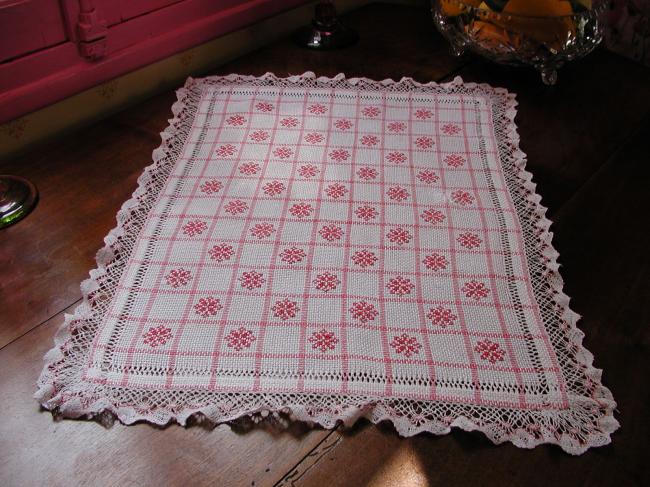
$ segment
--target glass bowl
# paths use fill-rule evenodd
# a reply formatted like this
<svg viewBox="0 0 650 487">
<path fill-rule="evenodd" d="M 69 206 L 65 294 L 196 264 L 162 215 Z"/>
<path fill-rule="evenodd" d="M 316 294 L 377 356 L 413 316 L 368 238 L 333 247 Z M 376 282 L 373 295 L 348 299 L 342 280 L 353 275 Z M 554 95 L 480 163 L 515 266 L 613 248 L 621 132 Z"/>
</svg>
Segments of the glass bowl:
<svg viewBox="0 0 650 487">
<path fill-rule="evenodd" d="M 435 25 L 442 34 L 450 42 L 453 55 L 462 55 L 465 50 L 472 50 L 493 61 L 505 64 L 534 66 L 540 73 L 544 83 L 550 85 L 557 82 L 557 69 L 566 62 L 584 56 L 593 50 L 602 41 L 602 28 L 599 18 L 605 7 L 605 0 L 432 0 L 432 12 Z"/>
</svg>

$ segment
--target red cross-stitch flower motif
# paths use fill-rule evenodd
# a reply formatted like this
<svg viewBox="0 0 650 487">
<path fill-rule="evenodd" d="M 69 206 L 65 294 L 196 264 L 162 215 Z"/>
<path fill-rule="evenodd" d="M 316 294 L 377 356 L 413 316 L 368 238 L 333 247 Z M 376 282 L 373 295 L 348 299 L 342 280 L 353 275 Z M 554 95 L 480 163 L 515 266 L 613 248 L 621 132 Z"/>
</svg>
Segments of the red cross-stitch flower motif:
<svg viewBox="0 0 650 487">
<path fill-rule="evenodd" d="M 234 145 L 230 144 L 224 144 L 219 147 L 215 152 L 217 156 L 223 158 L 231 156 L 235 154 L 236 152 L 236 148 Z"/>
<path fill-rule="evenodd" d="M 275 231 L 275 226 L 269 223 L 257 223 L 250 231 L 251 234 L 259 239 L 265 238 L 271 236 Z"/>
<path fill-rule="evenodd" d="M 362 179 L 366 180 L 370 180 L 375 179 L 378 175 L 378 171 L 371 167 L 365 166 L 366 167 L 362 167 L 357 170 L 357 175 Z"/>
<path fill-rule="evenodd" d="M 194 305 L 195 313 L 203 317 L 213 316 L 217 314 L 217 312 L 223 308 L 219 299 L 210 296 L 205 298 L 200 298 L 196 304 Z"/>
<path fill-rule="evenodd" d="M 498 361 L 503 361 L 505 356 L 505 352 L 499 344 L 486 339 L 482 341 L 477 342 L 474 351 L 479 354 L 480 358 L 494 364 Z"/>
<path fill-rule="evenodd" d="M 418 173 L 417 177 L 420 181 L 426 184 L 432 184 L 438 181 L 439 177 L 434 171 L 430 170 L 422 170 Z"/>
<path fill-rule="evenodd" d="M 430 149 L 433 147 L 434 143 L 433 139 L 430 137 L 417 137 L 415 141 L 415 145 L 420 149 L 425 150 Z"/>
<path fill-rule="evenodd" d="M 274 157 L 281 159 L 286 159 L 290 158 L 293 154 L 293 150 L 289 147 L 283 146 L 284 147 L 279 147 L 275 149 L 274 149 L 273 153 Z"/>
<path fill-rule="evenodd" d="M 256 339 L 253 333 L 249 330 L 244 327 L 239 327 L 241 328 L 231 330 L 225 338 L 228 347 L 240 351 L 245 348 L 249 348 Z"/>
<path fill-rule="evenodd" d="M 422 262 L 426 268 L 430 270 L 435 271 L 446 269 L 449 263 L 447 259 L 443 255 L 436 253 L 432 253 L 424 257 Z"/>
<path fill-rule="evenodd" d="M 324 136 L 323 135 L 319 133 L 314 132 L 312 133 L 308 133 L 305 137 L 305 139 L 308 143 L 313 144 L 317 144 L 323 141 L 324 140 Z"/>
<path fill-rule="evenodd" d="M 238 278 L 241 284 L 241 287 L 250 290 L 261 288 L 266 281 L 261 273 L 254 271 L 247 271 L 242 273 L 241 277 Z"/>
<path fill-rule="evenodd" d="M 460 245 L 466 248 L 470 249 L 478 247 L 481 245 L 482 241 L 477 234 L 469 232 L 463 233 L 458 236 L 456 240 L 460 243 Z"/>
<path fill-rule="evenodd" d="M 461 290 L 465 295 L 466 297 L 475 299 L 477 301 L 488 296 L 489 290 L 484 283 L 473 280 L 464 284 Z"/>
<path fill-rule="evenodd" d="M 363 323 L 369 322 L 374 320 L 378 315 L 378 311 L 375 309 L 374 305 L 365 301 L 360 301 L 353 303 L 349 310 L 353 318 Z"/>
<path fill-rule="evenodd" d="M 423 109 L 417 109 L 415 112 L 415 116 L 417 119 L 424 120 L 432 117 L 433 115 L 432 111 L 431 110 Z"/>
<path fill-rule="evenodd" d="M 343 234 L 341 227 L 334 225 L 325 225 L 319 230 L 319 234 L 326 240 L 329 241 L 340 240 Z"/>
<path fill-rule="evenodd" d="M 363 268 L 368 267 L 372 267 L 376 263 L 378 259 L 374 253 L 370 251 L 366 250 L 360 250 L 362 251 L 357 251 L 353 254 L 352 259 L 353 262 Z"/>
<path fill-rule="evenodd" d="M 192 277 L 191 272 L 182 268 L 171 270 L 165 277 L 168 285 L 177 288 L 188 284 Z"/>
<path fill-rule="evenodd" d="M 389 280 L 386 286 L 390 294 L 401 296 L 406 295 L 411 293 L 415 286 L 409 279 L 398 276 Z"/>
<path fill-rule="evenodd" d="M 197 220 L 191 220 L 186 223 L 182 228 L 184 234 L 190 237 L 201 234 L 207 229 L 207 225 L 205 221 Z"/>
<path fill-rule="evenodd" d="M 456 168 L 462 166 L 465 162 L 465 158 L 460 155 L 456 154 L 450 154 L 445 157 L 444 161 L 448 166 Z"/>
<path fill-rule="evenodd" d="M 356 216 L 361 220 L 368 221 L 375 218 L 378 214 L 377 210 L 373 207 L 369 206 L 359 206 L 355 211 Z"/>
<path fill-rule="evenodd" d="M 394 348 L 395 352 L 408 358 L 409 358 L 413 355 L 419 354 L 419 352 L 422 346 L 415 337 L 405 334 L 401 334 L 403 335 L 394 336 L 392 342 L 391 340 L 390 346 Z"/>
<path fill-rule="evenodd" d="M 234 215 L 243 213 L 248 210 L 248 204 L 241 200 L 233 200 L 226 204 L 225 208 L 224 208 L 227 213 Z"/>
<path fill-rule="evenodd" d="M 223 184 L 218 180 L 213 179 L 205 181 L 201 184 L 200 189 L 203 193 L 209 194 L 213 194 L 219 192 L 223 188 Z"/>
<path fill-rule="evenodd" d="M 271 196 L 275 196 L 281 194 L 287 187 L 280 181 L 275 180 L 265 184 L 263 187 L 263 191 L 266 195 Z"/>
<path fill-rule="evenodd" d="M 388 131 L 396 133 L 402 132 L 407 129 L 406 128 L 406 124 L 403 122 L 391 122 L 387 124 Z"/>
<path fill-rule="evenodd" d="M 240 164 L 239 171 L 241 174 L 249 175 L 253 175 L 257 173 L 261 168 L 259 164 L 250 162 L 249 163 L 245 163 L 241 165 Z"/>
<path fill-rule="evenodd" d="M 338 119 L 334 124 L 337 129 L 342 130 L 347 130 L 351 128 L 353 124 L 350 120 L 346 119 Z"/>
<path fill-rule="evenodd" d="M 327 107 L 319 103 L 317 103 L 309 106 L 307 109 L 311 114 L 318 114 L 318 115 L 326 113 L 328 109 Z"/>
<path fill-rule="evenodd" d="M 297 126 L 299 122 L 297 118 L 293 117 L 285 117 L 280 121 L 280 125 L 287 128 L 292 128 Z"/>
<path fill-rule="evenodd" d="M 361 137 L 361 144 L 365 146 L 374 146 L 378 144 L 379 142 L 379 138 L 373 135 L 365 135 Z"/>
<path fill-rule="evenodd" d="M 443 126 L 441 130 L 447 135 L 457 135 L 461 130 L 460 126 L 453 124 L 449 123 L 444 125 Z"/>
<path fill-rule="evenodd" d="M 386 235 L 389 240 L 394 243 L 401 245 L 407 243 L 409 243 L 412 238 L 411 232 L 403 228 L 399 227 L 390 230 Z"/>
<path fill-rule="evenodd" d="M 468 192 L 461 190 L 457 190 L 452 193 L 451 197 L 454 202 L 462 206 L 471 205 L 474 201 L 474 197 Z"/>
<path fill-rule="evenodd" d="M 366 107 L 362 110 L 362 114 L 366 117 L 373 118 L 377 117 L 380 113 L 380 109 L 378 107 L 370 106 Z"/>
<path fill-rule="evenodd" d="M 389 162 L 397 164 L 401 164 L 407 161 L 407 157 L 404 153 L 397 151 L 392 151 L 387 154 L 386 158 Z"/>
<path fill-rule="evenodd" d="M 246 121 L 246 120 L 243 116 L 239 115 L 234 115 L 227 118 L 226 123 L 229 125 L 234 126 L 238 126 L 243 125 Z"/>
<path fill-rule="evenodd" d="M 325 191 L 328 196 L 335 199 L 342 197 L 348 192 L 347 188 L 343 185 L 338 183 L 328 185 Z"/>
<path fill-rule="evenodd" d="M 212 247 L 208 252 L 211 259 L 220 262 L 230 259 L 234 254 L 234 250 L 232 246 L 227 244 L 219 244 Z"/>
<path fill-rule="evenodd" d="M 330 158 L 336 162 L 340 162 L 344 161 L 348 159 L 350 155 L 348 151 L 347 150 L 339 149 L 335 149 L 337 150 L 332 150 L 329 154 Z"/>
<path fill-rule="evenodd" d="M 256 109 L 263 112 L 269 112 L 273 110 L 275 106 L 271 103 L 265 102 L 260 102 L 255 105 Z"/>
<path fill-rule="evenodd" d="M 454 322 L 458 317 L 452 313 L 451 309 L 449 309 L 439 306 L 434 308 L 430 308 L 427 318 L 431 320 L 433 325 L 439 326 L 443 328 L 454 325 Z"/>
<path fill-rule="evenodd" d="M 328 272 L 318 274 L 313 282 L 316 288 L 317 289 L 326 292 L 336 289 L 340 282 L 337 276 Z"/>
<path fill-rule="evenodd" d="M 316 166 L 309 164 L 305 164 L 307 165 L 302 165 L 298 170 L 298 174 L 303 177 L 307 178 L 316 176 L 319 172 L 319 170 Z"/>
<path fill-rule="evenodd" d="M 294 217 L 301 218 L 305 217 L 310 216 L 314 209 L 311 204 L 302 203 L 298 203 L 292 205 L 289 211 Z"/>
<path fill-rule="evenodd" d="M 306 253 L 301 249 L 296 247 L 292 247 L 283 250 L 280 255 L 281 261 L 291 264 L 297 263 L 302 261 L 306 256 Z"/>
<path fill-rule="evenodd" d="M 164 345 L 172 338 L 171 329 L 162 325 L 155 327 L 150 327 L 148 331 L 143 335 L 144 338 L 143 343 L 153 348 L 158 347 L 156 346 Z"/>
<path fill-rule="evenodd" d="M 391 200 L 395 201 L 400 202 L 409 198 L 410 194 L 405 188 L 398 186 L 393 186 L 388 189 L 386 194 Z"/>
<path fill-rule="evenodd" d="M 319 350 L 324 353 L 330 350 L 334 350 L 336 345 L 340 341 L 336 337 L 334 333 L 323 329 L 319 331 L 313 333 L 311 337 L 307 340 L 311 343 L 314 350 Z"/>
<path fill-rule="evenodd" d="M 283 320 L 287 320 L 296 317 L 300 308 L 298 307 L 298 303 L 285 298 L 285 299 L 281 301 L 277 301 L 272 308 L 274 316 Z"/>
<path fill-rule="evenodd" d="M 421 214 L 421 218 L 427 223 L 436 224 L 440 223 L 446 219 L 446 216 L 441 211 L 433 209 L 427 209 Z"/>
<path fill-rule="evenodd" d="M 261 130 L 257 130 L 250 134 L 250 138 L 254 141 L 257 142 L 261 142 L 268 139 L 270 135 L 267 131 Z"/>
</svg>

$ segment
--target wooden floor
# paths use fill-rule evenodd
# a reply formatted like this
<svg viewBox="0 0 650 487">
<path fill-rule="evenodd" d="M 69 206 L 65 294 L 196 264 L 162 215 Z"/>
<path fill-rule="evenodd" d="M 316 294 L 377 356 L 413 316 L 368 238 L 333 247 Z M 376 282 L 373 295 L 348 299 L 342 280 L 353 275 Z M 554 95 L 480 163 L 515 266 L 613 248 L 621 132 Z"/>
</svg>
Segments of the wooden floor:
<svg viewBox="0 0 650 487">
<path fill-rule="evenodd" d="M 52 347 L 55 332 L 80 299 L 79 283 L 86 278 L 105 234 L 115 225 L 115 213 L 136 187 L 136 180 L 160 142 L 159 132 L 166 126 L 175 94 L 166 93 L 11 161 L 0 163 L 0 173 L 20 174 L 36 182 L 42 196 L 38 208 L 24 221 L 0 232 L 0 486 L 138 485 L 219 486 L 283 486 L 584 485 L 650 485 L 648 470 L 650 338 L 650 153 L 650 70 L 602 50 L 561 70 L 557 87 L 544 87 L 533 72 L 493 66 L 475 57 L 451 58 L 424 10 L 375 4 L 346 16 L 346 21 L 360 31 L 361 41 L 355 48 L 333 53 L 308 53 L 283 40 L 222 67 L 217 73 L 261 74 L 269 70 L 283 76 L 311 70 L 320 75 L 360 75 L 378 79 L 410 76 L 420 81 L 448 80 L 459 74 L 467 81 L 485 82 L 517 92 L 520 105 L 517 118 L 522 146 L 553 224 L 554 244 L 561 254 L 562 272 L 573 309 L 584 316 L 579 325 L 586 334 L 585 343 L 618 403 L 617 417 L 622 425 L 610 445 L 573 458 L 555 447 L 543 446 L 528 452 L 508 444 L 496 447 L 480 435 L 456 431 L 442 438 L 426 434 L 401 440 L 389 425 L 358 424 L 350 431 L 310 430 L 298 424 L 283 433 L 263 427 L 245 431 L 222 425 L 214 429 L 115 425 L 109 430 L 92 421 L 54 421 L 32 398 L 44 353 Z"/>
</svg>

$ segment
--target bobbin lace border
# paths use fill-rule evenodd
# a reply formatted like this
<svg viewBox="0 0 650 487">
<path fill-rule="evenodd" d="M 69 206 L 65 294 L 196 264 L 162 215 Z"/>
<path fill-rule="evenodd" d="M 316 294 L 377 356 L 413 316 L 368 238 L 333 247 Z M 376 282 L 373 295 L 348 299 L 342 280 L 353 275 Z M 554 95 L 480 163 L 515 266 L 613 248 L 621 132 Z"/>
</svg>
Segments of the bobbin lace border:
<svg viewBox="0 0 650 487">
<path fill-rule="evenodd" d="M 105 245 L 97 254 L 97 266 L 82 284 L 83 301 L 65 321 L 55 336 L 55 347 L 47 353 L 35 396 L 44 407 L 64 417 L 115 417 L 127 425 L 142 420 L 161 425 L 174 421 L 184 425 L 192 415 L 214 423 L 232 421 L 245 416 L 255 419 L 272 416 L 317 423 L 326 428 L 333 428 L 340 423 L 351 425 L 363 416 L 374 423 L 389 420 L 403 437 L 426 431 L 447 435 L 452 427 L 482 431 L 494 444 L 509 441 L 520 447 L 531 448 L 542 443 L 556 444 L 571 454 L 579 454 L 591 447 L 609 444 L 611 433 L 619 427 L 612 413 L 616 405 L 610 391 L 601 384 L 601 370 L 593 367 L 593 355 L 581 345 L 584 335 L 576 326 L 579 316 L 569 309 L 569 299 L 564 292 L 546 212 L 525 165 L 525 155 L 519 148 L 519 137 L 514 120 L 517 106 L 514 94 L 483 84 L 463 83 L 459 77 L 447 84 L 430 83 L 422 84 L 411 79 L 375 81 L 366 78 L 318 77 L 309 72 L 281 79 L 270 73 L 260 77 L 237 75 L 189 80 L 177 93 L 178 99 L 172 108 L 174 117 L 161 135 L 162 143 L 153 153 L 153 162 L 138 179 L 138 188 L 117 214 L 117 225 L 104 239 Z M 396 398 L 286 393 L 224 393 L 199 390 L 138 390 L 85 382 L 81 377 L 92 342 L 148 215 L 184 147 L 204 86 L 232 85 L 334 88 L 381 91 L 481 95 L 491 100 L 500 158 L 509 191 L 518 214 L 524 237 L 526 254 L 534 292 L 544 318 L 546 330 L 558 359 L 567 390 L 570 407 L 559 410 L 529 410 Z"/>
</svg>

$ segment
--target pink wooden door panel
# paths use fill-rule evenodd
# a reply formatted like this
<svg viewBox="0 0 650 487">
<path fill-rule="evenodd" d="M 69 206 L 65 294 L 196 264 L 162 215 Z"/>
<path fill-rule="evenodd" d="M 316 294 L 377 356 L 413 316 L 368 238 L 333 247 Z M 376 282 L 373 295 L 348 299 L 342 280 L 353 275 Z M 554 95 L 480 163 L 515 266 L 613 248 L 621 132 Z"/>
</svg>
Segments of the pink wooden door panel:
<svg viewBox="0 0 650 487">
<path fill-rule="evenodd" d="M 38 17 L 50 20 L 33 25 L 27 20 L 23 24 L 39 42 L 5 28 L 0 22 L 0 41 L 7 60 L 0 63 L 0 124 L 8 121 L 105 81 L 265 18 L 311 0 L 0 0 L 0 16 L 10 28 L 9 15 L 29 19 L 38 6 Z M 58 27 L 50 32 L 46 27 L 53 24 Z"/>
<path fill-rule="evenodd" d="M 93 4 L 99 13 L 99 16 L 104 20 L 109 27 L 139 16 L 152 12 L 170 5 L 184 1 L 185 0 L 94 0 Z M 72 0 L 78 3 L 79 0 Z"/>
<path fill-rule="evenodd" d="M 0 0 L 0 62 L 46 48 L 64 42 L 67 37 L 59 3 L 59 0 Z"/>
<path fill-rule="evenodd" d="M 93 3 L 97 9 L 101 18 L 106 21 L 107 25 L 110 26 L 118 24 L 124 21 L 122 15 L 120 2 L 115 0 L 102 0 L 98 1 L 96 0 Z M 137 0 L 134 0 L 133 3 L 138 3 Z"/>
<path fill-rule="evenodd" d="M 135 45 L 160 36 L 198 28 L 204 22 L 222 15 L 229 16 L 239 8 L 248 8 L 252 5 L 275 4 L 281 8 L 281 2 L 273 0 L 183 0 L 179 2 L 174 2 L 168 6 L 131 19 L 109 29 L 108 36 L 108 54 L 111 55 Z M 119 35 L 113 35 L 119 31 Z"/>
<path fill-rule="evenodd" d="M 113 3 L 118 3 L 120 7 L 122 18 L 122 20 L 125 20 L 154 11 L 172 4 L 180 2 L 184 0 L 120 0 L 119 2 L 115 2 L 115 0 L 107 0 Z"/>
</svg>

